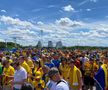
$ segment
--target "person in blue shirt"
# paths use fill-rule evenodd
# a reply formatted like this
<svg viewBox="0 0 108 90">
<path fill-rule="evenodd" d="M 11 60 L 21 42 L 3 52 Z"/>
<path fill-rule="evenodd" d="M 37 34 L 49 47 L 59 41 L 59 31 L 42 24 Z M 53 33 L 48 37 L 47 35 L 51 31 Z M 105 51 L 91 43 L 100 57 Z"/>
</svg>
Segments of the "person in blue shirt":
<svg viewBox="0 0 108 90">
<path fill-rule="evenodd" d="M 49 56 L 47 56 L 47 62 L 44 64 L 50 68 L 55 67 L 54 63 L 52 62 L 52 58 Z"/>
<path fill-rule="evenodd" d="M 55 67 L 59 68 L 60 62 L 62 62 L 58 59 L 56 59 L 58 60 L 54 59 L 53 58 L 52 63 L 54 63 Z"/>
</svg>

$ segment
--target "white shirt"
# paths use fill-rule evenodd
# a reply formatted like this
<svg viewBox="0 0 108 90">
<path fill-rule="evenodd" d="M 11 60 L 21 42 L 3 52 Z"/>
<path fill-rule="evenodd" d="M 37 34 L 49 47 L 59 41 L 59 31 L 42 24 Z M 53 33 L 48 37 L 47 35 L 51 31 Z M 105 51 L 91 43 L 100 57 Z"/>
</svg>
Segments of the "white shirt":
<svg viewBox="0 0 108 90">
<path fill-rule="evenodd" d="M 22 67 L 20 69 L 15 71 L 14 78 L 14 82 L 20 82 L 25 79 L 27 79 L 27 74 L 26 70 Z M 14 87 L 14 88 L 18 89 L 21 89 L 21 85 L 19 84 L 15 84 Z"/>
<path fill-rule="evenodd" d="M 55 90 L 56 84 L 57 83 L 51 80 L 49 80 L 46 85 L 49 90 Z"/>
<path fill-rule="evenodd" d="M 56 90 L 69 90 L 69 86 L 67 82 L 64 80 L 61 81 L 61 82 L 56 85 Z"/>
</svg>

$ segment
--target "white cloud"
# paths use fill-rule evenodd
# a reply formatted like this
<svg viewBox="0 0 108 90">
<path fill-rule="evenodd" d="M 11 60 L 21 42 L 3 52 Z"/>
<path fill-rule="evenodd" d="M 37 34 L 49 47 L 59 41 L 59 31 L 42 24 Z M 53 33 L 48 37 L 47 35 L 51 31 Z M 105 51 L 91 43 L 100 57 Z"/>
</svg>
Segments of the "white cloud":
<svg viewBox="0 0 108 90">
<path fill-rule="evenodd" d="M 66 17 L 64 18 L 59 19 L 61 20 L 56 20 L 56 24 L 62 26 L 63 27 L 67 26 L 68 27 L 76 27 L 84 25 L 84 23 L 80 21 L 73 21 L 70 19 Z"/>
<path fill-rule="evenodd" d="M 23 45 L 36 45 L 35 41 L 38 41 L 39 39 L 38 33 L 30 30 L 29 29 L 25 30 L 16 28 L 8 28 L 5 32 L 5 33 L 9 39 L 10 37 L 11 41 L 13 38 L 16 38 L 17 42 Z"/>
<path fill-rule="evenodd" d="M 29 39 L 29 37 L 34 37 L 38 34 L 36 32 L 26 29 L 26 30 L 15 28 L 8 28 L 5 32 L 8 36 L 12 37 L 16 37 L 24 39 L 26 39 L 26 37 L 27 35 Z"/>
<path fill-rule="evenodd" d="M 25 21 L 21 21 L 20 19 L 16 18 L 15 19 L 11 17 L 7 16 L 0 16 L 0 21 L 4 22 L 6 24 L 14 25 L 19 27 L 20 26 L 25 28 L 29 28 L 33 27 L 33 24 L 29 22 Z"/>
<path fill-rule="evenodd" d="M 86 9 L 86 11 L 91 11 L 91 9 Z"/>
<path fill-rule="evenodd" d="M 71 19 L 67 17 L 63 18 L 61 18 L 52 23 L 47 23 L 47 24 L 40 21 L 36 23 L 38 24 L 33 24 L 29 22 L 20 20 L 15 18 L 15 19 L 11 17 L 1 16 L 0 19 L 1 24 L 3 25 L 5 23 L 7 26 L 8 27 L 3 30 L 2 29 L 4 28 L 1 28 L 0 35 L 1 38 L 8 37 L 6 38 L 11 38 L 12 41 L 12 37 L 15 37 L 20 38 L 16 41 L 19 43 L 23 45 L 37 45 L 35 44 L 39 41 L 37 40 L 41 40 L 41 30 L 43 30 L 43 36 L 42 34 L 43 41 L 45 44 L 43 45 L 48 45 L 45 43 L 51 40 L 54 42 L 58 42 L 56 41 L 62 40 L 64 45 L 66 45 L 68 46 L 80 44 L 81 45 L 107 45 L 106 42 L 108 40 L 103 38 L 108 38 L 108 22 L 102 21 L 88 23 L 80 21 L 71 20 Z M 27 27 L 29 24 L 30 28 Z M 84 31 L 84 30 L 88 30 L 89 31 Z M 5 37 L 1 37 L 1 36 L 5 35 L 3 36 Z M 23 25 L 20 24 L 23 23 Z M 16 24 L 17 23 L 19 24 Z"/>
<path fill-rule="evenodd" d="M 0 11 L 6 13 L 6 10 L 2 10 Z"/>
<path fill-rule="evenodd" d="M 104 22 L 106 21 L 102 22 L 96 22 L 88 24 L 88 28 L 92 30 L 100 32 L 104 32 L 108 33 L 108 28 L 107 24 L 108 22 Z"/>
<path fill-rule="evenodd" d="M 55 41 L 62 40 L 64 45 L 70 46 L 75 45 L 86 45 L 97 46 L 95 45 L 99 46 L 103 46 L 107 45 L 106 43 L 107 39 L 103 39 L 108 37 L 108 25 L 107 27 L 108 22 L 102 21 L 88 23 L 79 21 L 74 21 L 66 17 L 55 21 L 55 23 L 47 24 L 42 25 L 41 27 L 43 27 L 44 31 L 44 32 L 48 31 L 47 34 L 49 31 L 49 34 L 42 37 L 44 38 L 43 41 L 50 40 Z M 84 29 L 85 29 L 89 30 L 87 31 L 86 32 L 82 30 Z M 81 32 L 77 30 L 81 30 L 83 31 L 81 31 Z M 75 32 L 76 30 L 79 32 Z"/>
<path fill-rule="evenodd" d="M 40 21 L 38 21 L 37 24 L 39 25 L 43 25 L 44 23 Z"/>
<path fill-rule="evenodd" d="M 93 23 L 89 23 L 83 28 L 89 29 L 89 31 L 87 32 L 80 32 L 81 34 L 81 36 L 91 37 L 90 38 L 92 37 L 96 39 L 102 38 L 100 39 L 104 38 L 102 39 L 107 38 L 108 38 L 108 28 L 107 24 L 108 22 L 95 22 Z"/>
<path fill-rule="evenodd" d="M 96 3 L 98 0 L 89 0 L 92 2 Z"/>
<path fill-rule="evenodd" d="M 74 8 L 70 5 L 66 6 L 65 7 L 64 5 L 63 10 L 68 12 L 73 11 L 74 11 Z"/>
<path fill-rule="evenodd" d="M 100 38 L 105 37 L 99 33 L 100 32 L 94 31 L 90 33 L 92 34 L 89 35 L 89 37 L 95 37 Z"/>
</svg>

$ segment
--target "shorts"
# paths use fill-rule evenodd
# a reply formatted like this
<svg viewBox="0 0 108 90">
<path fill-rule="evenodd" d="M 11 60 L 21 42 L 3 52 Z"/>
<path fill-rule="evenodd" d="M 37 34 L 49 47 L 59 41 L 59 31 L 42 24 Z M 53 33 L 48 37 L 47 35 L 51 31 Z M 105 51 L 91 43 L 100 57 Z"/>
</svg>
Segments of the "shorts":
<svg viewBox="0 0 108 90">
<path fill-rule="evenodd" d="M 84 85 L 87 85 L 94 86 L 94 79 L 92 77 L 88 76 L 85 75 L 84 78 Z"/>
</svg>

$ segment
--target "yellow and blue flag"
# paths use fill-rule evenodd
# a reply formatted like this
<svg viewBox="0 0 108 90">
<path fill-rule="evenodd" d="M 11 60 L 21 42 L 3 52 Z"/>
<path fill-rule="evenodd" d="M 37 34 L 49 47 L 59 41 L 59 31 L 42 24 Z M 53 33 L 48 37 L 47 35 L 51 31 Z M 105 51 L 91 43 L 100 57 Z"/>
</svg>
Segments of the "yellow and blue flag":
<svg viewBox="0 0 108 90">
<path fill-rule="evenodd" d="M 96 74 L 94 78 L 100 89 L 101 90 L 105 90 L 106 84 L 107 86 L 107 81 L 106 76 L 107 72 L 106 65 L 104 63 L 100 68 Z"/>
</svg>

